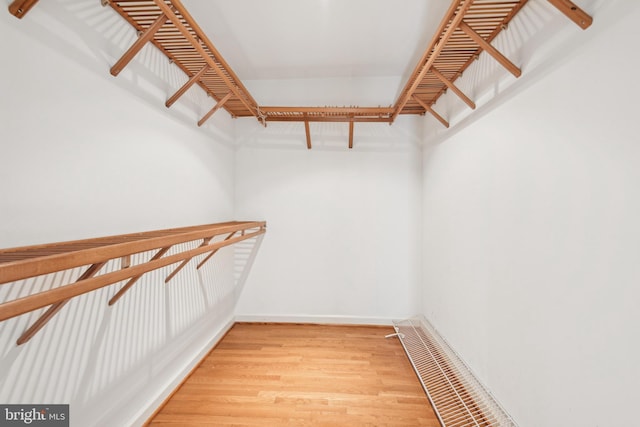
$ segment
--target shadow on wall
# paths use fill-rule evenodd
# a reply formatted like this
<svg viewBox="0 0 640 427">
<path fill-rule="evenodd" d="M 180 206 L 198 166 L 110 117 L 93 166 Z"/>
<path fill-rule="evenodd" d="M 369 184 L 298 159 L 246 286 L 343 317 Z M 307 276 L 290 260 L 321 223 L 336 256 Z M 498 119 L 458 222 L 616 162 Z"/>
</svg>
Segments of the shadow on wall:
<svg viewBox="0 0 640 427">
<path fill-rule="evenodd" d="M 198 88 L 191 88 L 168 110 L 164 105 L 165 101 L 189 79 L 175 64 L 170 63 L 164 54 L 150 44 L 146 45 L 116 78 L 109 73 L 111 67 L 135 41 L 137 36 L 132 26 L 109 7 L 101 7 L 99 2 L 89 2 L 78 0 L 68 0 L 61 2 L 40 2 L 22 21 L 10 16 L 5 17 L 8 24 L 21 34 L 34 39 L 86 70 L 135 96 L 149 106 L 193 129 L 204 133 L 229 146 L 234 146 L 236 133 L 238 143 L 251 146 L 282 148 L 307 148 L 303 123 L 272 123 L 265 129 L 254 119 L 231 120 L 226 112 L 218 112 L 199 129 L 197 121 L 215 105 L 215 101 Z M 419 117 L 399 117 L 392 127 L 384 123 L 355 123 L 354 136 L 354 148 L 370 151 L 394 151 L 420 145 L 422 128 Z M 347 149 L 349 136 L 348 123 L 311 123 L 311 139 L 314 148 L 330 150 Z"/>
<path fill-rule="evenodd" d="M 165 284 L 165 279 L 178 264 L 172 265 L 147 273 L 119 300 L 111 307 L 106 303 L 125 282 L 109 286 L 73 299 L 41 330 L 27 343 L 17 347 L 16 340 L 47 309 L 42 309 L 0 323 L 0 401 L 4 403 L 70 403 L 72 425 L 129 425 L 189 366 L 194 363 L 198 353 L 211 344 L 210 339 L 232 322 L 234 307 L 263 237 L 242 241 L 242 248 L 224 247 L 197 271 L 196 266 L 207 254 L 193 258 L 172 280 Z M 5 302 L 36 292 L 51 289 L 76 280 L 85 269 L 77 269 L 29 279 L 0 286 L 0 301 Z M 150 251 L 132 256 L 132 266 L 150 258 L 156 251 Z M 120 269 L 120 261 L 111 261 L 102 269 L 102 274 Z M 191 249 L 202 243 L 197 241 L 184 244 Z"/>
<path fill-rule="evenodd" d="M 583 45 L 587 45 L 587 41 L 598 36 L 614 23 L 628 14 L 633 9 L 640 7 L 640 3 L 621 0 L 585 0 L 580 5 L 594 17 L 594 24 L 586 30 L 581 29 L 549 3 L 529 1 L 511 22 L 506 30 L 501 32 L 491 44 L 501 52 L 522 70 L 521 78 L 516 78 L 512 75 L 487 53 L 481 53 L 477 59 L 454 84 L 475 102 L 477 107 L 474 111 L 469 108 L 454 94 L 448 92 L 438 100 L 433 108 L 450 121 L 450 129 L 444 128 L 430 116 L 425 122 L 424 131 L 424 140 L 426 145 L 431 146 L 444 141 L 490 112 L 495 108 L 552 72 L 572 58 L 584 51 Z"/>
<path fill-rule="evenodd" d="M 232 128 L 229 123 L 222 123 L 228 116 L 218 121 L 226 112 L 212 118 L 199 129 L 196 122 L 215 105 L 215 101 L 198 88 L 191 88 L 168 110 L 163 103 L 189 79 L 175 64 L 170 63 L 165 55 L 149 43 L 140 51 L 118 77 L 110 76 L 110 68 L 136 40 L 137 36 L 133 27 L 109 7 L 102 7 L 99 1 L 89 2 L 78 0 L 69 0 L 60 2 L 41 2 L 33 8 L 25 18 L 19 20 L 7 14 L 6 21 L 18 31 L 59 53 L 79 66 L 107 80 L 115 80 L 116 86 L 134 95 L 153 108 L 186 125 L 214 137 L 216 141 L 229 145 L 233 145 Z"/>
<path fill-rule="evenodd" d="M 434 109 L 449 120 L 451 127 L 447 129 L 441 126 L 430 115 L 425 131 L 425 138 L 428 143 L 435 143 L 448 137 L 459 129 L 465 120 L 477 120 L 480 116 L 479 112 L 485 109 L 486 105 L 501 95 L 506 89 L 531 77 L 531 56 L 544 42 L 557 37 L 559 32 L 573 24 L 569 21 L 552 6 L 541 2 L 528 2 L 509 24 L 491 43 L 500 52 L 523 71 L 519 79 L 514 76 L 489 54 L 482 51 L 458 79 L 454 80 L 455 85 L 476 103 L 476 110 L 471 109 L 456 95 L 447 90 L 435 105 Z"/>
</svg>

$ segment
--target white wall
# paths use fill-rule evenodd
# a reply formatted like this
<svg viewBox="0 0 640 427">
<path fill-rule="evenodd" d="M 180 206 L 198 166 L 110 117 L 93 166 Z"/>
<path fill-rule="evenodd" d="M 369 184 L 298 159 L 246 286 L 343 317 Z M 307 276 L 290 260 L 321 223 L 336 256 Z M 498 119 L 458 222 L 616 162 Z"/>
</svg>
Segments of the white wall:
<svg viewBox="0 0 640 427">
<path fill-rule="evenodd" d="M 192 90 L 168 112 L 162 103 L 186 78 L 147 47 L 116 80 L 107 69 L 136 37 L 125 23 L 105 9 L 78 2 L 40 2 L 23 21 L 1 13 L 0 36 L 6 65 L 2 69 L 0 108 L 0 247 L 70 239 L 230 219 L 267 219 L 269 228 L 236 311 L 240 318 L 378 322 L 410 316 L 421 309 L 495 393 L 521 426 L 633 425 L 634 386 L 640 379 L 635 363 L 640 357 L 634 326 L 639 324 L 636 256 L 639 247 L 638 151 L 633 103 L 638 94 L 634 72 L 640 64 L 632 57 L 639 15 L 637 2 L 616 0 L 596 10 L 594 27 L 583 33 L 578 30 L 548 66 L 527 43 L 514 60 L 523 67 L 523 83 L 484 84 L 471 97 L 498 96 L 467 117 L 451 94 L 438 107 L 453 121 L 451 130 L 431 132 L 432 118 L 425 118 L 427 147 L 422 158 L 413 145 L 421 136 L 413 121 L 402 116 L 395 125 L 356 125 L 355 150 L 347 150 L 344 124 L 311 124 L 314 150 L 306 151 L 302 124 L 273 124 L 264 130 L 253 121 L 233 122 L 221 111 L 200 131 L 194 124 L 213 102 Z M 112 288 L 74 300 L 31 342 L 18 348 L 13 343 L 39 312 L 0 323 L 0 402 L 72 403 L 72 425 L 124 425 L 137 422 L 212 343 L 234 315 L 233 253 L 224 250 L 201 275 L 186 268 L 171 286 L 160 285 L 167 269 L 148 276 L 112 309 L 105 306 Z M 58 278 L 0 287 L 0 298 L 62 281 Z M 384 84 L 392 94 L 391 78 L 371 79 L 352 95 L 357 100 Z M 531 0 L 533 15 L 548 14 L 547 2 Z M 316 95 L 331 97 L 336 89 L 316 83 Z M 242 145 L 236 156 L 229 147 L 235 140 Z"/>
<path fill-rule="evenodd" d="M 593 26 L 584 33 L 576 28 L 572 44 L 559 53 L 563 58 L 527 82 L 526 69 L 518 94 L 477 113 L 480 120 L 468 121 L 430 142 L 424 154 L 423 205 L 423 312 L 486 383 L 521 427 L 556 426 L 616 426 L 637 424 L 636 405 L 640 352 L 638 339 L 640 255 L 640 150 L 636 101 L 640 95 L 640 86 L 636 85 L 639 62 L 632 53 L 640 34 L 637 24 L 640 12 L 636 2 L 618 1 L 596 10 Z"/>
<path fill-rule="evenodd" d="M 109 75 L 109 66 L 136 37 L 126 23 L 95 1 L 80 8 L 69 2 L 41 2 L 21 21 L 5 12 L 0 13 L 0 40 L 3 56 L 0 84 L 0 248 L 229 220 L 234 214 L 234 163 L 232 119 L 222 111 L 203 129 L 197 130 L 195 122 L 212 101 L 191 91 L 169 112 L 162 103 L 186 79 L 153 49 L 147 46 L 118 79 Z M 119 284 L 75 299 L 26 345 L 15 346 L 16 339 L 41 314 L 42 310 L 0 323 L 0 401 L 6 403 L 71 403 L 71 426 L 136 424 L 158 405 L 162 397 L 215 340 L 232 319 L 235 300 L 233 273 L 233 249 L 221 251 L 199 275 L 189 265 L 167 286 L 162 282 L 170 268 L 147 275 L 113 307 L 106 306 Z M 39 287 L 46 289 L 77 277 L 78 272 L 0 286 L 0 301 Z M 162 83 L 168 76 L 172 84 Z"/>
<path fill-rule="evenodd" d="M 405 318 L 416 313 L 419 307 L 418 286 L 419 281 L 420 155 L 416 149 L 390 152 L 343 150 L 254 148 L 245 147 L 239 150 L 237 156 L 237 213 L 239 218 L 267 218 L 268 230 L 236 311 L 239 319 L 386 323 L 393 318 Z"/>
<path fill-rule="evenodd" d="M 235 121 L 238 149 L 236 160 L 236 213 L 238 218 L 265 218 L 268 222 L 268 231 L 236 309 L 237 319 L 246 320 L 389 323 L 391 319 L 411 317 L 419 310 L 420 192 L 421 161 L 419 147 L 423 123 L 419 118 L 401 116 L 392 127 L 385 123 L 355 123 L 354 128 L 354 149 L 348 150 L 348 123 L 310 123 L 312 149 L 307 151 L 304 125 L 300 123 L 270 123 L 265 129 L 254 120 Z M 386 105 L 393 101 L 403 82 L 397 77 L 348 78 L 248 81 L 247 86 L 255 96 L 268 104 L 283 105 L 300 104 L 295 99 L 305 99 L 306 105 Z"/>
<path fill-rule="evenodd" d="M 165 62 L 158 65 L 158 50 L 147 46 L 117 79 L 109 75 L 109 67 L 130 43 L 133 31 L 109 8 L 88 8 L 94 19 L 113 23 L 110 28 L 118 37 L 118 44 L 107 38 L 116 36 L 80 26 L 80 21 L 87 17 L 72 15 L 72 6 L 55 2 L 38 6 L 21 21 L 4 12 L 2 47 L 8 66 L 2 69 L 2 135 L 0 163 L 0 180 L 2 184 L 0 243 L 1 247 L 208 222 L 233 215 L 233 151 L 227 146 L 233 142 L 232 121 L 224 111 L 217 117 L 216 130 L 197 130 L 198 109 L 209 107 L 196 96 L 186 96 L 176 104 L 176 109 L 167 110 L 163 104 L 173 87 L 159 87 L 162 76 L 181 72 Z M 60 29 L 57 18 L 69 24 L 65 30 Z M 85 38 L 92 51 L 87 53 L 83 44 Z"/>
</svg>

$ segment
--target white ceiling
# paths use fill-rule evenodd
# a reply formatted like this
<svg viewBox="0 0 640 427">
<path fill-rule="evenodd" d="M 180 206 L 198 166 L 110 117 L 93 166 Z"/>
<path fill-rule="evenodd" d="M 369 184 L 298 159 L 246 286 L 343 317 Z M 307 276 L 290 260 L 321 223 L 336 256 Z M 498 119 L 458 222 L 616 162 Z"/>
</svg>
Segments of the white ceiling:
<svg viewBox="0 0 640 427">
<path fill-rule="evenodd" d="M 446 0 L 404 0 L 393 2 L 381 0 L 183 0 L 183 3 L 241 80 L 320 78 L 348 78 L 390 76 L 408 76 L 427 47 L 450 2 Z"/>
</svg>

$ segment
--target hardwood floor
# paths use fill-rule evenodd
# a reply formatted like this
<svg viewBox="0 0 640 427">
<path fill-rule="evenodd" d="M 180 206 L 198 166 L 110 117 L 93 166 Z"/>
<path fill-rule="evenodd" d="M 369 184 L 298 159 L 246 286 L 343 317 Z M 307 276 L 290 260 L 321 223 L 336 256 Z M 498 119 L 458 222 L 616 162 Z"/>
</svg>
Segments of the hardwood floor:
<svg viewBox="0 0 640 427">
<path fill-rule="evenodd" d="M 240 323 L 235 325 L 224 338 L 150 422 L 151 426 L 333 426 L 440 426 L 437 419 L 397 338 L 385 339 L 384 335 L 395 332 L 391 327 L 276 324 L 252 324 Z"/>
</svg>

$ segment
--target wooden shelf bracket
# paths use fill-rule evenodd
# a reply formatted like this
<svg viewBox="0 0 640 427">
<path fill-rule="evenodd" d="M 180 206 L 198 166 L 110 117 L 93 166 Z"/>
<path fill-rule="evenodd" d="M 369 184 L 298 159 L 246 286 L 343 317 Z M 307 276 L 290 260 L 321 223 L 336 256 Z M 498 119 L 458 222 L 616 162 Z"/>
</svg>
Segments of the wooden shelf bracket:
<svg viewBox="0 0 640 427">
<path fill-rule="evenodd" d="M 172 23 L 175 27 L 206 62 L 215 72 L 231 92 L 241 101 L 254 117 L 258 117 L 256 107 L 245 98 L 238 87 L 234 84 L 220 66 L 204 48 L 200 40 L 193 35 L 191 31 L 187 28 L 169 5 L 163 0 L 154 0 L 155 5 L 165 14 L 167 15 Z M 186 15 L 186 10 L 178 10 L 182 16 Z"/>
<path fill-rule="evenodd" d="M 125 285 L 109 300 L 108 305 L 113 305 L 141 278 L 143 274 L 139 274 L 129 279 Z M 163 256 L 172 246 L 167 246 L 169 247 L 161 248 L 151 259 L 151 261 L 157 260 Z"/>
<path fill-rule="evenodd" d="M 229 91 L 229 93 L 216 103 L 216 105 L 198 121 L 198 126 L 200 127 L 201 126 L 216 112 L 232 97 L 233 93 Z"/>
<path fill-rule="evenodd" d="M 217 253 L 219 249 L 214 249 L 211 253 L 204 258 L 196 267 L 196 269 L 200 269 L 207 261 Z M 232 232 L 223 240 L 226 241 L 232 238 L 236 233 L 237 232 Z"/>
<path fill-rule="evenodd" d="M 447 128 L 450 126 L 448 121 L 446 120 L 441 116 L 430 106 L 418 98 L 417 96 L 413 95 L 412 98 L 419 104 L 428 112 L 434 116 L 439 122 Z"/>
<path fill-rule="evenodd" d="M 405 90 L 396 103 L 395 110 L 392 116 L 392 121 L 394 121 L 403 109 L 418 87 L 431 67 L 447 44 L 448 41 L 462 21 L 468 9 L 472 6 L 473 0 L 464 0 L 460 5 L 458 1 L 453 2 L 445 18 L 441 24 L 441 28 L 445 27 L 449 21 L 448 27 L 442 34 L 437 33 L 432 41 L 433 51 L 428 49 L 423 58 L 428 56 L 428 59 L 414 71 L 412 82 Z"/>
<path fill-rule="evenodd" d="M 168 108 L 170 107 L 195 83 L 199 81 L 206 72 L 210 69 L 210 65 L 205 65 L 184 84 L 180 89 L 165 102 L 165 106 Z"/>
<path fill-rule="evenodd" d="M 10 13 L 19 19 L 22 19 L 29 11 L 39 0 L 15 0 L 9 5 L 8 9 Z"/>
<path fill-rule="evenodd" d="M 118 61 L 111 67 L 110 72 L 113 76 L 117 76 L 144 46 L 148 42 L 152 39 L 157 32 L 168 20 L 165 14 L 161 14 L 139 37 Z"/>
<path fill-rule="evenodd" d="M 353 141 L 354 127 L 354 123 L 355 122 L 351 121 L 349 123 L 349 143 L 348 148 L 351 149 L 353 148 Z"/>
<path fill-rule="evenodd" d="M 209 258 L 220 248 L 262 235 L 266 232 L 266 222 L 251 221 L 233 222 L 187 227 L 58 243 L 6 249 L 0 249 L 0 284 L 8 283 L 75 268 L 90 265 L 80 277 L 72 283 L 65 284 L 50 289 L 0 303 L 0 322 L 45 307 L 50 307 L 17 340 L 18 345 L 26 343 L 40 330 L 73 298 L 128 279 L 126 284 L 108 301 L 111 306 L 119 299 L 146 273 L 176 263 L 181 263 L 169 276 L 169 280 L 194 257 L 210 252 Z M 153 250 L 157 251 L 149 260 L 132 265 L 128 260 L 133 255 Z M 100 270 L 109 262 L 114 262 L 121 267 L 99 275 Z M 189 250 L 180 244 L 202 240 L 201 246 Z M 210 243 L 215 236 L 227 236 L 224 240 Z M 177 248 L 173 254 L 165 256 L 172 247 Z"/>
<path fill-rule="evenodd" d="M 520 77 L 522 71 L 508 59 L 499 51 L 483 38 L 467 24 L 463 21 L 459 23 L 459 28 L 463 31 L 484 50 L 488 53 L 510 72 L 516 77 Z"/>
<path fill-rule="evenodd" d="M 443 83 L 464 101 L 470 108 L 475 109 L 477 105 L 468 97 L 456 86 L 450 81 L 439 71 L 435 67 L 431 67 L 431 72 Z"/>
<path fill-rule="evenodd" d="M 102 0 L 103 5 L 107 4 L 133 27 L 141 35 L 110 69 L 111 74 L 118 75 L 145 45 L 149 42 L 159 49 L 168 59 L 186 74 L 188 80 L 164 102 L 169 108 L 195 84 L 217 103 L 196 123 L 201 126 L 220 109 L 224 108 L 233 117 L 254 117 L 266 127 L 268 121 L 304 122 L 307 148 L 312 149 L 309 122 L 349 122 L 349 148 L 353 146 L 353 123 L 382 122 L 392 124 L 400 114 L 423 115 L 429 111 L 445 126 L 450 125 L 431 108 L 449 89 L 472 109 L 476 108 L 476 103 L 454 83 L 484 50 L 517 78 L 522 74 L 521 70 L 491 44 L 526 4 L 529 0 L 452 0 L 433 37 L 393 105 L 387 107 L 332 106 L 316 107 L 285 107 L 259 105 L 190 14 L 180 0 Z M 582 28 L 588 28 L 594 19 L 571 0 L 546 0 Z M 8 11 L 21 18 L 39 0 L 12 0 Z"/>
<path fill-rule="evenodd" d="M 582 9 L 573 2 L 569 0 L 547 0 L 566 16 L 584 30 L 591 26 L 593 22 L 593 18 Z"/>
<path fill-rule="evenodd" d="M 169 282 L 176 274 L 184 268 L 193 257 L 191 257 L 182 261 L 165 279 L 165 284 Z M 205 238 L 199 247 L 202 247 L 207 246 L 212 239 L 214 237 L 208 237 L 210 238 Z"/>
<path fill-rule="evenodd" d="M 310 127 L 308 119 L 304 121 L 306 138 L 307 149 L 311 149 L 312 147 L 310 131 Z"/>
<path fill-rule="evenodd" d="M 17 345 L 21 345 L 27 342 L 41 329 L 72 299 L 70 298 L 53 304 L 39 319 L 20 336 L 17 341 Z M 107 262 L 100 262 L 90 266 L 77 280 L 76 283 L 95 276 L 106 263 Z"/>
</svg>

